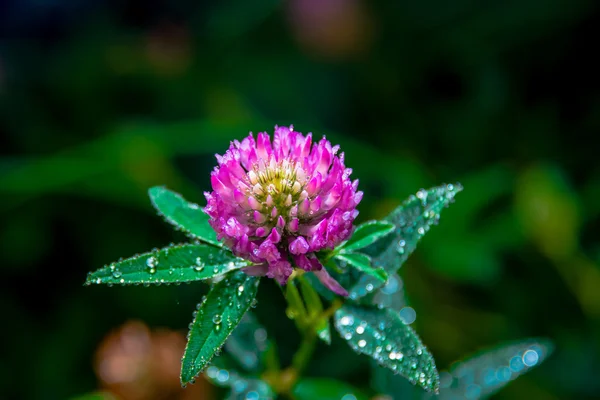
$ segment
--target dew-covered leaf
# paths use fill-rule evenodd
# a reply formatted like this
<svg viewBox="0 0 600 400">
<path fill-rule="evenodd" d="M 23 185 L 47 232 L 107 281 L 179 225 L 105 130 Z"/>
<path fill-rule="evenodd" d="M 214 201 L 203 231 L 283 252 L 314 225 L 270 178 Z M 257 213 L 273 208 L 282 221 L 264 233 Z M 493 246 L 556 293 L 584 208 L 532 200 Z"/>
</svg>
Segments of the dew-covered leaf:
<svg viewBox="0 0 600 400">
<path fill-rule="evenodd" d="M 94 284 L 122 285 L 137 284 L 163 284 L 198 281 L 214 278 L 220 276 L 237 269 L 243 268 L 251 264 L 246 260 L 236 257 L 229 251 L 204 244 L 183 244 L 174 245 L 109 264 L 93 272 L 88 273 L 85 284 L 89 285 Z"/>
<path fill-rule="evenodd" d="M 438 223 L 441 211 L 453 201 L 456 194 L 462 190 L 462 186 L 458 183 L 439 186 L 426 190 L 419 190 L 416 195 L 412 195 L 384 219 L 396 226 L 394 231 L 361 251 L 372 257 L 373 267 L 380 267 L 389 273 L 396 272 L 414 251 L 419 241 L 427 232 L 431 226 Z M 357 299 L 361 297 L 358 292 L 365 292 L 365 288 L 370 284 L 374 288 L 382 287 L 383 282 L 369 275 L 363 275 L 349 290 L 350 298 Z"/>
<path fill-rule="evenodd" d="M 205 280 L 223 275 L 233 270 L 249 266 L 250 262 L 234 256 L 229 251 L 204 244 L 183 244 L 168 247 L 155 251 L 135 256 L 106 266 L 88 274 L 85 285 L 98 284 L 121 285 L 137 284 L 164 284 L 197 281 Z"/>
<path fill-rule="evenodd" d="M 440 373 L 440 396 L 435 398 L 442 400 L 449 400 L 458 398 L 477 399 L 487 398 L 515 379 L 522 375 L 545 360 L 553 350 L 553 346 L 550 341 L 543 339 L 529 339 L 520 341 L 508 343 L 492 349 L 488 349 L 464 360 L 453 364 L 448 372 L 444 371 Z"/>
<path fill-rule="evenodd" d="M 257 372 L 263 369 L 265 353 L 271 344 L 268 340 L 266 329 L 258 323 L 255 316 L 251 312 L 247 312 L 243 317 L 241 321 L 227 340 L 225 344 L 225 350 L 246 370 L 252 372 Z"/>
<path fill-rule="evenodd" d="M 322 400 L 368 400 L 367 396 L 359 390 L 344 382 L 332 379 L 324 378 L 301 378 L 292 389 L 293 398 L 297 400 L 313 400 L 317 399 Z"/>
<path fill-rule="evenodd" d="M 396 312 L 392 310 L 357 306 L 345 304 L 335 314 L 335 326 L 340 334 L 356 352 L 370 356 L 381 365 L 406 378 L 412 383 L 418 385 L 431 392 L 437 392 L 439 387 L 439 378 L 434 359 L 413 329 L 404 323 Z"/>
<path fill-rule="evenodd" d="M 378 221 L 374 220 L 372 221 L 368 221 L 358 226 L 350 239 L 341 247 L 346 251 L 352 251 L 366 247 L 372 244 L 394 231 L 395 227 L 393 223 L 386 221 Z"/>
<path fill-rule="evenodd" d="M 254 300 L 258 289 L 259 278 L 249 276 L 240 271 L 235 271 L 214 284 L 205 298 L 198 308 L 188 336 L 188 341 L 182 361 L 181 382 L 185 384 L 191 381 L 198 373 L 202 371 L 215 354 L 223 345 L 230 334 L 235 328 Z"/>
<path fill-rule="evenodd" d="M 209 224 L 209 216 L 203 211 L 201 207 L 194 203 L 188 202 L 180 195 L 161 186 L 149 188 L 149 195 L 153 205 L 166 220 L 169 223 L 193 236 L 193 237 L 216 246 L 222 247 L 224 244 L 218 241 L 215 231 Z"/>
<path fill-rule="evenodd" d="M 269 385 L 265 382 L 256 378 L 244 376 L 234 369 L 230 368 L 223 363 L 217 362 L 213 362 L 206 370 L 205 375 L 209 382 L 217 386 L 231 389 L 225 400 L 246 400 L 250 399 L 263 400 L 275 399 L 276 395 Z M 223 357 L 220 357 L 214 361 L 218 361 Z"/>
<path fill-rule="evenodd" d="M 376 268 L 372 267 L 372 261 L 370 257 L 364 254 L 358 253 L 341 253 L 334 257 L 342 262 L 348 264 L 362 272 L 378 280 L 382 283 L 387 280 L 387 275 L 386 271 L 382 268 Z"/>
</svg>

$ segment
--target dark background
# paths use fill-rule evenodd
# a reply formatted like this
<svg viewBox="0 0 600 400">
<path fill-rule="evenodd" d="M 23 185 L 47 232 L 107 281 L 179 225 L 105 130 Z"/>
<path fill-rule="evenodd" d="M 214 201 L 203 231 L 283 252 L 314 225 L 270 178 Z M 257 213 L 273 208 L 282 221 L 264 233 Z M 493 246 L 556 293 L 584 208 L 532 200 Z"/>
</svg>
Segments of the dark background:
<svg viewBox="0 0 600 400">
<path fill-rule="evenodd" d="M 412 192 L 442 183 L 460 181 L 465 188 L 403 269 L 404 286 L 418 317 L 414 325 L 442 368 L 482 347 L 522 337 L 545 336 L 555 341 L 556 353 L 539 368 L 511 383 L 495 399 L 593 399 L 600 393 L 600 241 L 600 168 L 597 161 L 600 112 L 598 45 L 599 6 L 596 1 L 568 0 L 487 1 L 231 0 L 223 2 L 0 0 L 0 297 L 3 338 L 0 343 L 0 398 L 63 399 L 95 390 L 99 384 L 92 366 L 96 347 L 109 331 L 131 319 L 184 332 L 205 287 L 201 284 L 153 288 L 82 287 L 86 273 L 116 259 L 186 239 L 157 217 L 145 194 L 150 185 L 164 184 L 203 205 L 215 153 L 224 153 L 229 141 L 285 123 L 340 144 L 365 194 L 358 221 L 382 217 Z M 256 314 L 279 344 L 284 365 L 299 342 L 293 326 L 284 316 L 284 300 L 271 282 L 262 286 Z M 337 342 L 330 348 L 321 348 L 309 374 L 350 379 L 358 386 L 368 387 L 368 363 Z"/>
</svg>

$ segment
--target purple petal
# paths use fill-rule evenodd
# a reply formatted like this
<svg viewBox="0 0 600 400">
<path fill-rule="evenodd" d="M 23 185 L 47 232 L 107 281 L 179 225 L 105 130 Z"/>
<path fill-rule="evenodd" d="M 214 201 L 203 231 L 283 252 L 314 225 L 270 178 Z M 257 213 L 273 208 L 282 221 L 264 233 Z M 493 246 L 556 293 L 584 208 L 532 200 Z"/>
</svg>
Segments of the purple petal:
<svg viewBox="0 0 600 400">
<path fill-rule="evenodd" d="M 311 179 L 305 189 L 310 196 L 314 195 L 315 194 L 321 189 L 322 179 L 321 175 L 318 171 Z"/>
<path fill-rule="evenodd" d="M 325 287 L 326 286 L 330 290 L 339 295 L 344 297 L 348 297 L 348 292 L 333 278 L 329 274 L 325 268 L 318 271 L 314 271 L 314 273 Z"/>
<path fill-rule="evenodd" d="M 296 255 L 303 254 L 307 253 L 309 249 L 309 245 L 305 238 L 301 236 L 299 236 L 291 242 L 289 248 L 291 253 Z"/>
<path fill-rule="evenodd" d="M 293 271 L 293 269 L 291 265 L 288 261 L 284 260 L 281 260 L 270 263 L 269 264 L 267 275 L 270 278 L 275 278 L 281 285 L 286 284 L 289 277 Z"/>
<path fill-rule="evenodd" d="M 292 232 L 297 232 L 298 230 L 299 225 L 299 221 L 297 218 L 293 218 L 288 224 L 287 226 L 289 231 Z"/>
</svg>

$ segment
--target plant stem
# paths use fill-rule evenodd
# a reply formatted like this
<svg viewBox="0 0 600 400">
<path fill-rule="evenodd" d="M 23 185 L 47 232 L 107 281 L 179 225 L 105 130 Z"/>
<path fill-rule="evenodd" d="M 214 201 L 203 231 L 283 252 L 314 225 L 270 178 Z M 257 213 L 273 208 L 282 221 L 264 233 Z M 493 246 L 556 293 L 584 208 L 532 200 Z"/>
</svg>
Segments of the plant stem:
<svg viewBox="0 0 600 400">
<path fill-rule="evenodd" d="M 300 347 L 297 352 L 293 355 L 292 365 L 296 372 L 297 376 L 300 376 L 308 364 L 311 358 L 315 348 L 316 342 L 316 336 L 313 331 L 306 330 L 302 332 L 303 338 Z"/>
</svg>

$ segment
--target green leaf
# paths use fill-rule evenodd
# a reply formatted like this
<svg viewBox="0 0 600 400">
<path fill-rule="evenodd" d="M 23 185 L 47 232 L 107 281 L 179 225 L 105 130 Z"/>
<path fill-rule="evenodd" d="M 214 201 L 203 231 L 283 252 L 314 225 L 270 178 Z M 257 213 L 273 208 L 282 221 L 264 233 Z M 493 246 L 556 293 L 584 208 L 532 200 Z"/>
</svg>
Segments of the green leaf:
<svg viewBox="0 0 600 400">
<path fill-rule="evenodd" d="M 416 195 L 412 195 L 390 214 L 384 220 L 394 224 L 396 228 L 392 233 L 360 251 L 372 257 L 372 266 L 384 268 L 387 273 L 396 272 L 414 251 L 419 241 L 427 232 L 431 226 L 438 223 L 441 211 L 453 201 L 456 194 L 462 190 L 462 186 L 458 183 L 439 186 L 426 190 L 420 190 Z M 365 275 L 360 278 L 357 283 L 349 289 L 349 294 L 352 299 L 357 299 L 369 292 L 364 289 L 370 287 L 371 291 L 382 286 L 383 282 L 369 275 Z"/>
<path fill-rule="evenodd" d="M 406 378 L 412 383 L 421 386 L 426 390 L 437 393 L 439 389 L 439 378 L 433 357 L 425 347 L 414 330 L 404 323 L 393 310 L 356 306 L 345 304 L 335 314 L 335 326 L 341 336 L 356 352 L 370 356 L 381 365 Z"/>
<path fill-rule="evenodd" d="M 440 373 L 440 400 L 449 400 L 457 398 L 465 398 L 480 399 L 489 397 L 513 380 L 522 375 L 545 360 L 553 350 L 553 346 L 550 341 L 543 339 L 528 339 L 504 344 L 493 349 L 487 349 L 463 361 L 454 364 L 448 373 L 444 371 Z"/>
<path fill-rule="evenodd" d="M 395 227 L 393 223 L 386 221 L 368 221 L 358 226 L 350 239 L 341 246 L 344 251 L 352 251 L 366 247 L 372 244 L 394 231 Z"/>
<path fill-rule="evenodd" d="M 243 317 L 241 321 L 227 340 L 225 344 L 225 348 L 230 355 L 246 370 L 252 372 L 258 372 L 263 369 L 265 362 L 265 354 L 271 344 L 267 337 L 267 332 L 265 328 L 259 324 L 255 317 L 251 312 L 247 312 Z"/>
<path fill-rule="evenodd" d="M 124 285 L 135 284 L 164 284 L 197 281 L 204 280 L 221 276 L 233 270 L 249 266 L 250 262 L 234 256 L 229 251 L 204 244 L 182 244 L 168 247 L 155 251 L 135 256 L 106 266 L 88 275 L 85 284 L 89 285 L 94 284 Z"/>
<path fill-rule="evenodd" d="M 337 259 L 352 266 L 362 272 L 376 279 L 382 283 L 386 282 L 388 276 L 386 272 L 383 268 L 375 268 L 371 266 L 372 262 L 370 257 L 364 254 L 358 253 L 343 253 L 336 255 Z"/>
<path fill-rule="evenodd" d="M 223 345 L 230 334 L 238 324 L 255 299 L 260 279 L 256 277 L 251 277 L 240 271 L 227 275 L 224 279 L 213 285 L 206 297 L 199 307 L 189 333 L 189 338 L 182 361 L 181 380 L 182 384 L 188 384 L 198 373 L 202 371 L 214 355 Z"/>
<path fill-rule="evenodd" d="M 169 223 L 193 236 L 193 237 L 216 246 L 222 247 L 223 243 L 218 241 L 215 231 L 209 224 L 209 216 L 197 204 L 188 202 L 180 195 L 161 186 L 149 188 L 149 195 L 153 205 L 166 220 Z"/>
<path fill-rule="evenodd" d="M 322 400 L 367 400 L 368 398 L 364 393 L 344 382 L 332 379 L 324 378 L 303 378 L 298 381 L 292 389 L 292 395 L 297 400 L 313 400 L 317 399 Z"/>
</svg>

